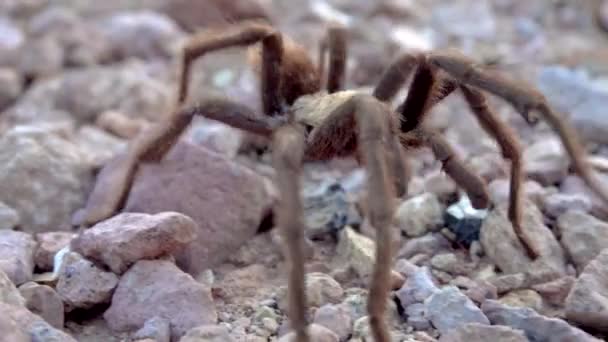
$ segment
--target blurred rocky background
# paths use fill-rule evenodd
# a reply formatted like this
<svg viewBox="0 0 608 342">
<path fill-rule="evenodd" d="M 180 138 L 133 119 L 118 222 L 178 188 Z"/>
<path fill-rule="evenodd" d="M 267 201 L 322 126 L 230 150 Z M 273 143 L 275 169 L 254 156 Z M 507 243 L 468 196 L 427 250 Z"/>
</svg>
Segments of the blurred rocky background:
<svg viewBox="0 0 608 342">
<path fill-rule="evenodd" d="M 84 205 L 99 169 L 150 124 L 164 120 L 173 103 L 180 47 L 196 32 L 249 19 L 266 20 L 306 47 L 314 61 L 328 24 L 336 21 L 349 28 L 348 88 L 375 86 L 384 68 L 403 51 L 455 48 L 498 71 L 536 86 L 578 131 L 595 170 L 608 185 L 608 2 L 592 0 L 476 0 L 439 1 L 389 0 L 232 1 L 216 0 L 1 0 L 0 5 L 0 313 L 0 341 L 185 341 L 275 341 L 289 333 L 286 305 L 286 270 L 280 237 L 268 213 L 277 197 L 268 155 L 252 137 L 217 122 L 197 118 L 165 162 L 141 168 L 124 211 L 81 233 L 71 226 L 71 217 Z M 574 174 L 558 136 L 545 122 L 530 127 L 502 99 L 491 97 L 492 106 L 517 132 L 523 147 L 526 167 L 524 227 L 541 247 L 541 257 L 532 263 L 517 240 L 506 217 L 510 170 L 495 142 L 483 133 L 457 92 L 435 108 L 429 117 L 430 124 L 444 133 L 464 159 L 488 182 L 493 205 L 488 211 L 476 211 L 427 150 L 410 151 L 415 173 L 407 195 L 398 202 L 394 224 L 396 253 L 394 263 L 389 317 L 394 341 L 602 341 L 608 333 L 608 208 Z M 365 212 L 365 172 L 351 159 L 306 165 L 302 178 L 307 244 L 307 289 L 314 334 L 318 341 L 370 341 L 365 305 L 375 245 Z M 211 53 L 195 63 L 189 102 L 214 92 L 260 109 L 259 84 L 242 48 Z"/>
</svg>

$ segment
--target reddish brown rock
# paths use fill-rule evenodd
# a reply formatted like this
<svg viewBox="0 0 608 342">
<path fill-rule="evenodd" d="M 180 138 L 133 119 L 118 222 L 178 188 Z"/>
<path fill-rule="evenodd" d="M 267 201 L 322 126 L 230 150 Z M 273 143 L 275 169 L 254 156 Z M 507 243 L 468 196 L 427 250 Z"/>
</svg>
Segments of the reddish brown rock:
<svg viewBox="0 0 608 342">
<path fill-rule="evenodd" d="M 205 324 L 214 324 L 218 321 L 210 289 L 195 280 L 189 275 L 179 270 L 172 262 L 163 260 L 142 260 L 134 264 L 122 277 L 112 299 L 112 304 L 103 315 L 110 328 L 116 331 L 134 331 L 144 326 L 145 322 L 156 316 L 169 320 L 171 327 L 172 340 L 176 340 L 192 328 Z"/>
<path fill-rule="evenodd" d="M 263 178 L 249 169 L 218 154 L 209 151 L 204 148 L 181 142 L 158 164 L 141 165 L 124 210 L 130 212 L 157 213 L 167 211 L 175 211 L 189 216 L 198 224 L 197 239 L 181 252 L 176 254 L 178 265 L 193 275 L 197 274 L 223 261 L 255 235 L 265 213 L 271 204 L 271 199 L 263 182 Z"/>
<path fill-rule="evenodd" d="M 36 239 L 39 244 L 35 254 L 35 263 L 38 268 L 43 271 L 51 271 L 54 266 L 54 258 L 56 253 L 70 243 L 70 241 L 77 235 L 67 232 L 49 232 L 47 233 L 41 233 L 36 235 Z"/>
<path fill-rule="evenodd" d="M 98 261 L 109 267 L 114 273 L 122 274 L 134 263 L 142 259 L 152 259 L 163 255 L 170 254 L 183 249 L 196 238 L 197 224 L 190 218 L 182 214 L 174 212 L 163 212 L 155 215 L 136 213 L 125 213 L 119 214 L 97 224 L 74 239 L 71 244 L 72 250 L 92 260 Z"/>
<path fill-rule="evenodd" d="M 64 321 L 64 305 L 60 297 L 54 289 L 46 285 L 42 285 L 32 282 L 28 282 L 19 287 L 19 290 L 21 294 L 26 301 L 26 306 L 29 310 L 43 318 L 49 324 L 58 329 L 63 329 Z"/>
<path fill-rule="evenodd" d="M 2 334 L 3 341 L 17 342 L 34 341 L 72 342 L 77 342 L 74 338 L 62 331 L 53 327 L 46 322 L 39 316 L 31 312 L 24 307 L 0 303 L 0 311 L 3 315 L 0 315 L 0 330 Z M 1 330 L 6 327 L 10 330 Z M 8 332 L 10 335 L 4 335 Z M 22 336 L 26 336 L 25 340 Z"/>
</svg>

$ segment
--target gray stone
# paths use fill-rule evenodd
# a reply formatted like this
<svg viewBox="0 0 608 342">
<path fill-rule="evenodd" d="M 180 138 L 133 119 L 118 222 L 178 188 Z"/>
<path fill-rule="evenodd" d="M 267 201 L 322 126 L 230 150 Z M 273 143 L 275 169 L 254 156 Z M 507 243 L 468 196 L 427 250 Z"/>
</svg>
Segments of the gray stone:
<svg viewBox="0 0 608 342">
<path fill-rule="evenodd" d="M 309 335 L 312 341 L 325 342 L 339 342 L 340 340 L 338 336 L 333 332 L 327 328 L 323 326 L 314 323 L 308 326 L 308 331 Z M 284 335 L 277 340 L 279 342 L 296 342 L 296 337 L 294 332 L 291 332 Z"/>
<path fill-rule="evenodd" d="M 2 202 L 0 202 L 0 229 L 13 229 L 20 224 L 20 220 L 19 213 L 14 209 Z"/>
<path fill-rule="evenodd" d="M 572 321 L 601 331 L 608 332 L 608 282 L 605 280 L 608 279 L 608 248 L 603 250 L 600 254 L 587 264 L 582 273 L 575 282 L 574 285 L 566 299 L 566 317 Z"/>
<path fill-rule="evenodd" d="M 424 235 L 427 231 L 437 228 L 443 221 L 443 208 L 437 197 L 431 193 L 426 193 L 409 199 L 400 204 L 395 213 L 395 219 L 397 224 L 404 233 L 411 237 Z"/>
<path fill-rule="evenodd" d="M 442 335 L 438 342 L 485 342 L 489 341 L 512 342 L 528 342 L 529 340 L 522 331 L 503 326 L 493 326 L 476 323 L 469 323 L 461 326 L 446 335 Z"/>
<path fill-rule="evenodd" d="M 19 75 L 15 70 L 6 68 L 0 68 L 0 110 L 2 110 L 13 103 L 21 93 L 23 89 L 22 81 Z"/>
<path fill-rule="evenodd" d="M 170 322 L 166 319 L 156 316 L 145 322 L 143 327 L 136 332 L 133 337 L 136 339 L 143 339 L 148 338 L 152 339 L 156 342 L 170 342 L 171 335 L 170 332 Z"/>
<path fill-rule="evenodd" d="M 15 342 L 77 342 L 74 338 L 61 330 L 55 328 L 46 322 L 39 316 L 31 312 L 24 307 L 11 305 L 4 303 L 0 303 L 0 312 L 3 312 L 0 316 L 0 327 L 9 326 L 11 330 L 0 330 L 4 332 L 9 331 L 14 335 L 10 336 L 3 335 L 2 338 L 10 338 L 6 341 Z M 24 335 L 28 338 L 21 339 Z M 10 339 L 14 337 L 16 339 Z"/>
<path fill-rule="evenodd" d="M 605 222 L 585 213 L 578 211 L 568 211 L 559 216 L 557 222 L 557 226 L 561 239 L 560 241 L 576 266 L 579 272 L 604 249 L 608 247 L 608 223 Z"/>
<path fill-rule="evenodd" d="M 326 304 L 315 311 L 313 322 L 318 325 L 323 326 L 332 331 L 339 337 L 340 341 L 346 340 L 352 333 L 352 319 L 347 310 L 342 305 Z"/>
<path fill-rule="evenodd" d="M 184 336 L 180 338 L 179 342 L 234 342 L 235 340 L 231 337 L 227 328 L 221 325 L 203 325 L 194 328 L 188 331 Z"/>
<path fill-rule="evenodd" d="M 415 273 L 409 275 L 403 287 L 396 292 L 396 295 L 403 307 L 406 307 L 414 303 L 420 303 L 425 301 L 429 297 L 435 293 L 437 293 L 439 290 L 433 280 L 429 270 L 427 267 L 419 267 Z"/>
<path fill-rule="evenodd" d="M 63 329 L 64 323 L 64 305 L 62 299 L 52 287 L 45 285 L 40 285 L 33 282 L 29 282 L 20 286 L 19 290 L 21 294 L 26 301 L 26 307 L 32 312 L 40 316 L 49 324 L 58 329 Z"/>
<path fill-rule="evenodd" d="M 13 283 L 6 274 L 5 272 L 0 269 L 0 303 L 2 303 L 19 306 L 25 306 L 26 301 Z"/>
<path fill-rule="evenodd" d="M 592 207 L 592 203 L 590 198 L 581 194 L 571 194 L 555 193 L 545 197 L 543 201 L 544 211 L 552 218 L 556 218 L 570 210 L 578 211 L 586 213 L 591 211 Z"/>
<path fill-rule="evenodd" d="M 455 286 L 447 286 L 438 291 L 425 300 L 425 303 L 427 315 L 434 327 L 438 329 L 441 334 L 446 334 L 464 324 L 469 323 L 491 324 L 488 319 L 478 307 Z"/>
<path fill-rule="evenodd" d="M 0 270 L 4 271 L 14 284 L 18 286 L 32 279 L 34 268 L 34 255 L 37 245 L 33 238 L 30 234 L 22 232 L 6 230 L 0 230 Z"/>
</svg>

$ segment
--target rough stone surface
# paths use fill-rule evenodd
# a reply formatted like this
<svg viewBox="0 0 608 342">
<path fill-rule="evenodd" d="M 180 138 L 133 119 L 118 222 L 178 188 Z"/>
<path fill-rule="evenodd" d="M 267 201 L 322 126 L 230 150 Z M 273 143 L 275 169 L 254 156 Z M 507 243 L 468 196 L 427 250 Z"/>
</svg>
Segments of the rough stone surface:
<svg viewBox="0 0 608 342">
<path fill-rule="evenodd" d="M 19 306 L 25 306 L 26 301 L 21 294 L 14 284 L 9 278 L 4 271 L 0 270 L 0 303 L 2 303 Z"/>
<path fill-rule="evenodd" d="M 139 329 L 144 325 L 146 321 L 156 316 L 166 319 L 171 323 L 171 335 L 173 340 L 182 336 L 191 329 L 200 325 L 216 323 L 217 317 L 210 289 L 204 285 L 197 282 L 189 275 L 181 271 L 171 261 L 155 260 L 141 260 L 134 264 L 121 278 L 112 298 L 112 304 L 104 314 L 105 319 L 111 329 L 118 331 L 125 331 Z M 143 302 L 141 298 L 147 298 Z"/>
<path fill-rule="evenodd" d="M 421 195 L 411 198 L 403 202 L 397 209 L 395 213 L 395 218 L 398 225 L 403 232 L 412 237 L 424 235 L 429 229 L 433 229 L 442 223 L 443 219 L 442 207 L 437 197 L 431 193 L 426 193 Z"/>
<path fill-rule="evenodd" d="M 88 309 L 93 307 L 98 304 L 103 304 L 110 301 L 112 294 L 118 283 L 118 277 L 113 273 L 103 271 L 91 262 L 75 252 L 69 252 L 65 255 L 60 270 L 56 290 L 66 305 L 66 310 L 70 311 L 77 308 Z"/>
<path fill-rule="evenodd" d="M 231 337 L 227 328 L 223 326 L 219 325 L 201 325 L 203 326 L 196 327 L 188 331 L 178 342 L 234 342 L 235 340 Z"/>
<path fill-rule="evenodd" d="M 474 303 L 454 286 L 447 286 L 438 291 L 425 300 L 426 311 L 428 316 L 434 327 L 438 329 L 441 334 L 448 334 L 451 330 L 455 329 L 464 324 L 469 323 L 491 324 L 488 319 Z"/>
<path fill-rule="evenodd" d="M 14 284 L 18 286 L 32 279 L 34 268 L 34 255 L 37 245 L 31 235 L 27 233 L 7 230 L 0 230 L 0 270 L 4 271 Z"/>
<path fill-rule="evenodd" d="M 604 249 L 597 257 L 587 264 L 582 273 L 575 282 L 573 287 L 566 299 L 566 317 L 570 320 L 608 333 L 608 249 Z"/>
<path fill-rule="evenodd" d="M 180 143 L 170 152 L 160 164 L 143 165 L 139 171 L 125 206 L 126 212 L 140 212 L 152 214 L 167 211 L 175 211 L 192 218 L 198 225 L 196 240 L 176 256 L 179 265 L 192 274 L 196 274 L 223 261 L 254 236 L 266 210 L 272 203 L 264 184 L 262 177 L 241 165 L 231 161 L 220 155 L 186 143 Z"/>
<path fill-rule="evenodd" d="M 0 68 L 0 111 L 9 105 L 20 95 L 23 88 L 22 81 L 18 73 L 14 70 L 6 68 Z"/>
<path fill-rule="evenodd" d="M 590 212 L 592 208 L 592 203 L 590 198 L 581 194 L 571 194 L 555 193 L 545 197 L 543 201 L 544 210 L 551 218 L 556 218 L 569 210 L 584 212 Z"/>
<path fill-rule="evenodd" d="M 315 312 L 313 323 L 323 326 L 332 331 L 338 336 L 341 341 L 347 339 L 352 332 L 352 319 L 346 309 L 342 305 L 327 304 L 322 306 L 317 310 Z"/>
<path fill-rule="evenodd" d="M 60 251 L 64 247 L 68 246 L 70 242 L 76 235 L 70 232 L 49 232 L 45 233 L 36 234 L 36 239 L 38 243 L 38 247 L 35 254 L 35 264 L 40 270 L 47 271 L 51 271 L 54 267 L 54 260 L 56 253 Z"/>
<path fill-rule="evenodd" d="M 516 273 L 532 269 L 540 269 L 559 274 L 565 274 L 565 257 L 562 248 L 549 228 L 544 224 L 542 215 L 535 205 L 527 201 L 523 204 L 522 229 L 528 233 L 533 243 L 539 248 L 540 256 L 533 262 L 529 259 L 514 232 L 511 224 L 507 217 L 507 206 L 503 204 L 492 210 L 484 222 L 481 230 L 480 239 L 484 250 L 493 262 L 505 273 Z"/>
<path fill-rule="evenodd" d="M 433 294 L 439 291 L 431 276 L 430 271 L 427 267 L 419 267 L 414 273 L 410 274 L 402 288 L 397 291 L 396 295 L 403 307 L 407 307 L 411 304 L 424 302 L 429 297 Z"/>
<path fill-rule="evenodd" d="M 544 300 L 551 304 L 558 306 L 564 305 L 566 298 L 570 292 L 574 284 L 576 279 L 571 276 L 565 276 L 557 279 L 546 283 L 534 284 L 531 288 L 542 296 Z"/>
<path fill-rule="evenodd" d="M 593 342 L 599 342 L 600 340 L 581 330 L 568 324 L 567 322 L 558 318 L 550 318 L 539 314 L 529 308 L 517 308 L 502 304 L 494 300 L 487 300 L 482 304 L 481 308 L 484 313 L 489 319 L 493 325 L 505 325 L 515 329 L 524 331 L 530 341 L 570 341 Z"/>
<path fill-rule="evenodd" d="M 321 342 L 340 342 L 339 336 L 327 328 L 323 326 L 314 323 L 309 326 L 309 333 L 311 340 Z M 278 339 L 278 342 L 296 342 L 296 337 L 294 331 L 284 335 Z"/>
<path fill-rule="evenodd" d="M 562 180 L 568 174 L 568 160 L 562 144 L 558 137 L 551 136 L 539 140 L 525 149 L 523 154 L 525 169 L 530 178 L 537 181 L 541 184 L 546 186 L 554 184 Z"/>
<path fill-rule="evenodd" d="M 46 322 L 39 316 L 31 312 L 24 307 L 0 303 L 0 312 L 4 313 L 0 317 L 0 327 L 8 326 L 16 330 L 5 330 L 13 333 L 16 339 L 12 339 L 6 340 L 11 342 L 42 341 L 65 342 L 77 342 L 76 340 L 61 330 L 54 328 Z M 27 339 L 19 339 L 26 335 Z"/>
<path fill-rule="evenodd" d="M 98 261 L 109 267 L 115 274 L 122 274 L 135 262 L 142 259 L 152 259 L 164 255 L 172 254 L 188 246 L 196 237 L 196 232 L 198 228 L 192 219 L 182 214 L 175 212 L 164 212 L 153 215 L 138 213 L 121 213 L 99 223 L 83 232 L 71 242 L 71 249 L 92 260 Z"/>
<path fill-rule="evenodd" d="M 0 202 L 0 229 L 13 229 L 20 224 L 20 220 L 19 213 L 14 209 L 2 202 Z"/>
<path fill-rule="evenodd" d="M 22 126 L 18 126 L 5 133 L 0 140 L 0 196 L 0 200 L 17 210 L 21 219 L 22 232 L 39 232 L 65 230 L 70 229 L 70 219 L 72 212 L 84 203 L 87 188 L 92 180 L 89 168 L 83 163 L 84 157 L 82 153 L 73 143 L 47 130 Z"/>
<path fill-rule="evenodd" d="M 607 223 L 587 214 L 577 211 L 568 211 L 558 217 L 557 223 L 557 227 L 561 236 L 561 243 L 566 251 L 572 259 L 579 271 L 581 270 L 604 249 L 608 247 L 608 223 Z"/>
<path fill-rule="evenodd" d="M 512 342 L 527 342 L 529 341 L 521 330 L 517 330 L 503 326 L 493 326 L 476 323 L 469 323 L 461 326 L 451 332 L 451 333 L 441 336 L 438 342 L 485 342 L 489 341 Z"/>
<path fill-rule="evenodd" d="M 170 322 L 166 319 L 156 316 L 146 321 L 143 327 L 134 334 L 134 338 L 139 339 L 149 338 L 157 342 L 170 342 Z"/>
<path fill-rule="evenodd" d="M 26 306 L 31 312 L 40 316 L 49 324 L 58 329 L 63 329 L 64 323 L 64 305 L 61 298 L 55 290 L 51 287 L 46 285 L 40 285 L 33 282 L 29 282 L 20 286 L 19 290 L 21 294 L 26 301 Z"/>
<path fill-rule="evenodd" d="M 542 310 L 543 302 L 542 297 L 536 292 L 534 290 L 526 289 L 521 289 L 510 292 L 499 299 L 500 303 L 516 307 L 527 307 L 533 309 L 538 312 Z"/>
</svg>

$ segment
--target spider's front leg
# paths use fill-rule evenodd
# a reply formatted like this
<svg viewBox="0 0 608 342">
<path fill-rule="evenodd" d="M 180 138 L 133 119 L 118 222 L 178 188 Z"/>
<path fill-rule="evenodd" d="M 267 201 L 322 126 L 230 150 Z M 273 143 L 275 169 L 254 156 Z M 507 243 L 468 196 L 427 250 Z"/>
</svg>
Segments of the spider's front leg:
<svg viewBox="0 0 608 342">
<path fill-rule="evenodd" d="M 320 80 L 323 80 L 325 69 L 325 55 L 329 49 L 329 69 L 327 77 L 327 89 L 328 93 L 333 93 L 342 89 L 344 83 L 347 58 L 347 29 L 339 25 L 334 25 L 329 28 L 326 36 L 321 42 L 319 50 L 319 70 Z"/>
<path fill-rule="evenodd" d="M 592 171 L 591 167 L 586 163 L 584 149 L 574 128 L 562 117 L 551 108 L 543 94 L 532 87 L 522 82 L 516 82 L 491 71 L 485 70 L 479 66 L 470 58 L 458 53 L 432 53 L 427 57 L 430 63 L 446 71 L 460 83 L 477 87 L 504 99 L 512 105 L 528 122 L 533 123 L 537 121 L 532 112 L 538 112 L 553 127 L 559 136 L 572 161 L 574 168 L 591 190 L 595 193 L 608 205 L 608 190 Z"/>
<path fill-rule="evenodd" d="M 278 129 L 273 136 L 273 162 L 276 173 L 276 180 L 278 187 L 280 199 L 275 212 L 277 216 L 277 226 L 280 227 L 285 245 L 284 251 L 287 256 L 287 262 L 289 266 L 288 286 L 289 296 L 289 317 L 292 329 L 296 335 L 296 342 L 309 342 L 309 336 L 307 330 L 308 325 L 306 316 L 307 310 L 304 258 L 302 210 L 300 195 L 300 174 L 304 151 L 304 131 L 299 127 L 287 125 Z"/>
<path fill-rule="evenodd" d="M 89 226 L 109 217 L 122 208 L 129 192 L 139 163 L 144 162 L 159 162 L 176 142 L 182 133 L 189 125 L 196 114 L 225 123 L 233 127 L 242 129 L 259 135 L 270 136 L 274 130 L 283 123 L 283 118 L 257 115 L 248 107 L 223 98 L 212 98 L 201 102 L 198 106 L 183 109 L 172 116 L 169 122 L 161 122 L 140 133 L 130 145 L 127 151 L 116 156 L 106 163 L 98 175 L 93 189 L 83 209 L 78 211 L 73 217 L 72 224 L 76 226 Z"/>
</svg>

